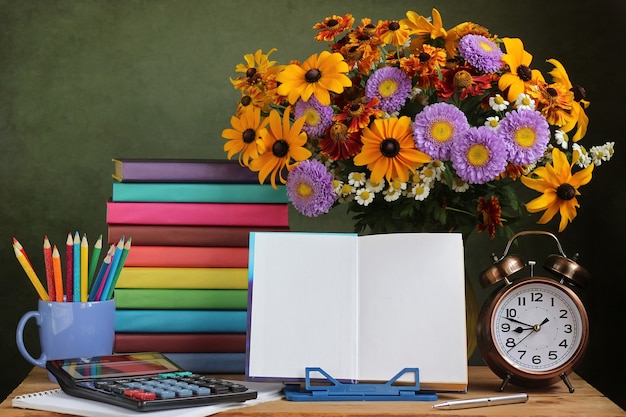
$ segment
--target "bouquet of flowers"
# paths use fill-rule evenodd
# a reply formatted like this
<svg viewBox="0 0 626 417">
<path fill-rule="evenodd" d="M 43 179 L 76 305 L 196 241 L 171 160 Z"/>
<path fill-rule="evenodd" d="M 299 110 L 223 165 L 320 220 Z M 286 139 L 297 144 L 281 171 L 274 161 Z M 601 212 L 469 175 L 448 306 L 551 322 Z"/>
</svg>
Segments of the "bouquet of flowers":
<svg viewBox="0 0 626 417">
<path fill-rule="evenodd" d="M 484 27 L 468 21 L 445 30 L 440 13 L 433 8 L 431 19 L 409 10 L 404 19 L 373 21 L 366 17 L 356 26 L 353 15 L 334 15 L 314 25 L 316 41 L 328 43 L 328 48 L 304 60 L 281 65 L 269 59 L 274 50 L 245 55 L 245 62 L 236 66 L 237 77 L 229 81 L 242 94 L 229 128 L 223 130 L 224 150 L 230 160 L 236 155 L 241 164 L 258 173 L 260 183 L 285 184 L 291 204 L 305 216 L 318 216 L 343 203 L 354 216 L 356 232 L 468 230 L 488 231 L 491 237 L 513 233 L 509 226 L 526 212 L 543 212 L 537 223 L 546 224 L 558 213 L 560 232 L 577 216 L 579 188 L 591 181 L 593 168 L 612 157 L 614 142 L 585 149 L 580 142 L 586 134 L 588 122 L 584 89 L 571 83 L 563 65 L 556 59 L 546 60 L 552 67 L 548 78 L 532 66 L 532 56 L 517 38 L 499 38 Z M 518 199 L 520 184 L 541 194 L 522 205 Z"/>
</svg>

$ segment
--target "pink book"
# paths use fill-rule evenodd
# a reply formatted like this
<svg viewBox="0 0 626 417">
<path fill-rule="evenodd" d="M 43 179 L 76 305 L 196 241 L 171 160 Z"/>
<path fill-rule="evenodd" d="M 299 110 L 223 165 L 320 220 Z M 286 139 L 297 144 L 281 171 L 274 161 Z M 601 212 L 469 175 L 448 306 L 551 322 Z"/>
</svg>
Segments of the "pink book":
<svg viewBox="0 0 626 417">
<path fill-rule="evenodd" d="M 230 268 L 246 268 L 248 264 L 249 251 L 247 247 L 190 247 L 168 246 L 141 246 L 133 245 L 132 249 L 129 251 L 124 266 L 153 267 L 189 267 Z"/>
<path fill-rule="evenodd" d="M 106 223 L 111 224 L 150 224 L 159 225 L 242 226 L 288 226 L 288 204 L 284 203 L 276 204 L 211 203 L 171 203 L 149 202 L 116 202 L 108 201 L 107 206 Z"/>
</svg>

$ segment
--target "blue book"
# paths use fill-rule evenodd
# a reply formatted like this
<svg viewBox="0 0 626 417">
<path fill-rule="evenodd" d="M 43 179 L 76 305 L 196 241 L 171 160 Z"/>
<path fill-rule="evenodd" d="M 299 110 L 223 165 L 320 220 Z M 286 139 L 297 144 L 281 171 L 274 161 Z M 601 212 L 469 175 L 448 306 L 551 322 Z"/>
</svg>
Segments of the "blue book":
<svg viewBox="0 0 626 417">
<path fill-rule="evenodd" d="M 115 320 L 115 331 L 121 333 L 245 333 L 247 312 L 235 310 L 226 311 L 222 310 L 117 310 Z"/>
<path fill-rule="evenodd" d="M 117 202 L 181 202 L 204 203 L 289 203 L 285 186 L 280 184 L 276 190 L 271 185 L 261 184 L 249 184 L 245 183 L 237 184 L 203 183 L 153 183 L 113 182 L 112 195 L 112 201 Z"/>
<path fill-rule="evenodd" d="M 243 374 L 245 370 L 245 353 L 164 353 L 165 356 L 185 370 L 197 373 L 212 374 Z"/>
</svg>

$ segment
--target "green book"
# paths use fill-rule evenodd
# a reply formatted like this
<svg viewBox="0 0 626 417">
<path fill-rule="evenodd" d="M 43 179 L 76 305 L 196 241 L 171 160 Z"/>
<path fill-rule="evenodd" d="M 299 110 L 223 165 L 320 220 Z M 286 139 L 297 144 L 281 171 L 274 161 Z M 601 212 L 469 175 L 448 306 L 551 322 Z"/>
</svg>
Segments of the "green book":
<svg viewBox="0 0 626 417">
<path fill-rule="evenodd" d="M 113 182 L 112 201 L 117 202 L 182 202 L 209 203 L 288 203 L 286 188 L 283 184 L 274 189 L 271 185 L 261 184 L 226 184 L 204 183 L 147 183 Z"/>
<path fill-rule="evenodd" d="M 248 291 L 242 289 L 236 290 L 224 289 L 142 289 L 116 288 L 114 295 L 116 302 L 116 309 L 126 309 L 193 310 L 247 310 Z"/>
</svg>

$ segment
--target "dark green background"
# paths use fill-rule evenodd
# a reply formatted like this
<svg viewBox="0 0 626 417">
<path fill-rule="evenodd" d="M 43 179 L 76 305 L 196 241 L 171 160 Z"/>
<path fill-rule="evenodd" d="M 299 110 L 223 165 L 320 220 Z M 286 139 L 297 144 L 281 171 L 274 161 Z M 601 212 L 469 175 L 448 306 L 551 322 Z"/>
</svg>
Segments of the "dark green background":
<svg viewBox="0 0 626 417">
<path fill-rule="evenodd" d="M 581 252 L 580 263 L 592 273 L 592 283 L 585 293 L 592 324 L 589 351 L 577 371 L 622 407 L 626 407 L 624 374 L 626 363 L 622 342 L 626 327 L 624 300 L 626 285 L 622 275 L 625 222 L 622 215 L 625 201 L 622 167 L 626 152 L 621 145 L 624 110 L 623 27 L 626 15 L 623 0 L 604 0 L 573 3 L 569 0 L 481 1 L 352 0 L 348 1 L 252 0 L 108 1 L 0 0 L 0 255 L 1 397 L 6 396 L 31 368 L 15 348 L 15 327 L 22 314 L 36 308 L 36 295 L 12 253 L 12 237 L 17 237 L 29 252 L 36 268 L 42 272 L 41 246 L 44 234 L 61 246 L 68 232 L 79 230 L 93 240 L 106 231 L 105 204 L 111 192 L 112 157 L 200 157 L 223 158 L 221 131 L 228 126 L 238 95 L 228 81 L 246 53 L 277 48 L 273 58 L 284 64 L 291 59 L 303 60 L 326 47 L 313 41 L 312 25 L 330 15 L 351 12 L 358 19 L 370 16 L 373 20 L 402 18 L 408 9 L 429 16 L 433 6 L 440 10 L 446 29 L 466 20 L 478 22 L 500 36 L 519 37 L 534 56 L 533 65 L 547 74 L 546 59 L 557 58 L 563 63 L 573 81 L 586 87 L 589 101 L 590 131 L 582 144 L 588 147 L 610 140 L 616 142 L 617 157 L 594 172 L 594 181 L 582 189 L 578 219 L 559 236 L 567 254 Z M 489 264 L 490 252 L 502 253 L 505 243 L 477 235 L 468 240 L 467 266 L 472 277 Z M 352 230 L 342 208 L 328 216 L 310 221 L 291 211 L 290 223 L 294 230 Z M 27 340 L 36 354 L 36 331 L 30 328 Z M 474 285 L 481 301 L 487 294 L 475 280 Z M 471 363 L 482 363 L 475 354 Z M 557 230 L 554 222 L 547 229 Z"/>
</svg>

